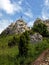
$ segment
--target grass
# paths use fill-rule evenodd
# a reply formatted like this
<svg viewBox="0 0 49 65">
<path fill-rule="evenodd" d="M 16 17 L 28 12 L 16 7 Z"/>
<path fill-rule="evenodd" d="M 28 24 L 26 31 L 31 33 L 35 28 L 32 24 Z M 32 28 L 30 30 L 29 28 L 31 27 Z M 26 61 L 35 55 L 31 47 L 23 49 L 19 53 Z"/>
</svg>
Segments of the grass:
<svg viewBox="0 0 49 65">
<path fill-rule="evenodd" d="M 9 46 L 8 48 L 8 41 L 14 37 L 12 36 L 18 36 L 16 35 L 7 35 L 9 36 L 4 37 L 6 36 L 0 37 L 0 65 L 20 65 L 20 62 L 23 61 L 25 63 L 22 65 L 25 65 L 35 60 L 45 49 L 49 48 L 49 39 L 48 38 L 44 38 L 43 41 L 40 42 L 35 44 L 34 43 L 30 43 L 28 47 L 29 51 L 28 49 L 28 56 L 26 58 L 24 57 L 17 58 L 18 53 L 19 53 L 18 49 L 18 45 L 14 45 L 16 46 L 10 48 Z"/>
<path fill-rule="evenodd" d="M 10 35 L 6 37 L 2 36 L 4 37 L 0 37 L 0 65 L 15 65 L 15 60 L 16 62 L 15 58 L 18 54 L 19 53 L 18 48 L 18 46 L 17 45 L 13 47 L 9 48 L 11 47 L 8 47 L 8 41 L 13 38 L 14 35 Z"/>
</svg>

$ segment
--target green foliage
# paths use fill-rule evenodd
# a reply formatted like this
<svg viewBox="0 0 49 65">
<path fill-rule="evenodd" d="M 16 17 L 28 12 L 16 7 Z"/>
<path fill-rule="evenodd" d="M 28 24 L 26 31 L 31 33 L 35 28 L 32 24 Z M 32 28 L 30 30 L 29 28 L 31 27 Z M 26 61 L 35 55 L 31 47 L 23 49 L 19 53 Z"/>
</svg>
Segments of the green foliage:
<svg viewBox="0 0 49 65">
<path fill-rule="evenodd" d="M 48 39 L 44 39 L 44 40 L 38 43 L 34 44 L 29 44 L 28 57 L 30 57 L 32 60 L 33 61 L 45 50 L 49 48 L 49 40 Z M 48 40 L 48 41 L 47 42 L 47 40 Z"/>
<path fill-rule="evenodd" d="M 28 31 L 26 31 L 22 34 L 24 34 L 26 41 L 26 43 L 29 43 L 30 40 Z"/>
<path fill-rule="evenodd" d="M 29 41 L 30 41 L 29 35 L 30 33 L 27 31 L 22 34 L 22 35 L 8 35 L 6 37 L 5 36 L 0 36 L 0 65 L 31 65 L 31 62 L 33 62 L 45 49 L 49 48 L 49 38 L 45 38 L 43 39 L 44 40 L 38 43 L 35 43 L 35 44 L 33 43 L 31 44 Z M 8 46 L 9 39 L 13 47 L 10 48 Z M 20 56 L 19 56 L 20 53 Z M 18 44 L 18 43 L 20 43 Z M 14 46 L 13 45 L 14 44 Z M 18 45 L 20 45 L 18 46 Z M 41 30 L 40 30 L 41 31 Z M 32 34 L 32 33 L 31 33 Z"/>
<path fill-rule="evenodd" d="M 37 18 L 34 23 L 34 25 L 38 25 L 39 24 L 44 22 L 39 18 Z"/>
<path fill-rule="evenodd" d="M 18 45 L 19 49 L 19 55 L 22 56 L 27 56 L 28 47 L 29 39 L 29 35 L 27 31 L 21 35 L 20 38 L 19 47 Z"/>
<path fill-rule="evenodd" d="M 37 24 L 38 25 L 35 24 L 32 29 L 32 30 L 41 34 L 41 35 L 46 37 L 47 35 L 48 37 L 47 33 L 48 35 L 47 26 L 45 24 L 41 23 Z"/>
<path fill-rule="evenodd" d="M 14 36 L 15 36 L 17 39 L 19 39 L 19 36 L 15 35 L 13 36 L 2 37 L 2 38 L 0 38 L 0 65 L 32 65 L 30 63 L 33 62 L 45 49 L 49 48 L 49 39 L 48 38 L 44 38 L 43 41 L 40 42 L 35 44 L 28 44 L 29 39 L 28 36 L 29 36 L 28 32 L 26 32 L 24 33 L 20 36 L 21 38 L 20 42 L 23 42 L 20 45 L 22 44 L 24 45 L 20 48 L 23 49 L 24 52 L 24 49 L 25 49 L 25 53 L 23 55 L 25 54 L 25 56 L 18 56 L 19 52 L 18 46 L 16 45 L 13 47 L 10 48 L 6 44 L 8 44 L 8 40 L 13 39 Z M 1 43 L 2 43 L 2 46 L 1 46 Z M 28 34 L 27 36 L 26 34 Z M 25 45 L 25 47 L 23 47 Z M 28 39 L 26 40 L 26 39 Z M 16 41 L 17 42 L 17 40 Z M 23 40 L 21 41 L 21 40 Z M 5 43 L 7 43 L 5 44 Z M 27 40 L 28 40 L 28 41 Z M 2 43 L 3 42 L 3 43 Z M 25 43 L 24 42 L 25 42 Z M 23 44 L 24 43 L 24 44 Z M 3 46 L 3 47 L 2 47 Z M 23 47 L 23 48 L 22 48 Z"/>
<path fill-rule="evenodd" d="M 35 33 L 32 29 L 29 31 L 27 32 L 31 35 L 33 35 Z"/>
<path fill-rule="evenodd" d="M 13 39 L 8 42 L 8 46 L 11 47 L 16 45 L 16 38 L 14 36 Z"/>
</svg>

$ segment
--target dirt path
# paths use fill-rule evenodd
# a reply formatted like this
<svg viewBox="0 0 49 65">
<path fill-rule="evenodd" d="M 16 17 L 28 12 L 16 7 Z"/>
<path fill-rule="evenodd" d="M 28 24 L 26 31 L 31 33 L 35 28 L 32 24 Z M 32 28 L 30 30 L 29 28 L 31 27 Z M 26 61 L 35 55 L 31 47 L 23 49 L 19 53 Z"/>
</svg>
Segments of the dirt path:
<svg viewBox="0 0 49 65">
<path fill-rule="evenodd" d="M 34 63 L 30 64 L 33 65 L 49 65 L 49 49 L 45 50 L 38 58 L 39 59 L 36 59 Z"/>
</svg>

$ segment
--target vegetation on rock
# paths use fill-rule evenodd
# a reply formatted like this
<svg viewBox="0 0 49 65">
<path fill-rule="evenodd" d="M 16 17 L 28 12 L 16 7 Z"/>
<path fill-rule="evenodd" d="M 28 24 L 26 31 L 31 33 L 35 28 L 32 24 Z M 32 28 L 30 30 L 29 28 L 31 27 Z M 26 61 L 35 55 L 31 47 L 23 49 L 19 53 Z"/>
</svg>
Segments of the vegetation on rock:
<svg viewBox="0 0 49 65">
<path fill-rule="evenodd" d="M 49 37 L 48 39 L 49 35 L 49 32 L 47 30 L 47 26 L 45 24 L 41 23 L 41 22 L 40 18 L 38 21 L 37 19 L 38 23 L 40 20 L 40 23 L 38 24 L 34 24 L 34 25 L 31 30 L 27 31 L 23 32 L 25 33 L 19 34 L 14 34 L 8 35 L 4 35 L 5 34 L 4 31 L 2 36 L 1 34 L 0 37 L 0 65 L 31 65 L 31 61 L 32 63 L 36 58 L 37 60 L 37 58 L 42 52 L 48 48 L 49 48 Z M 30 38 L 31 40 L 30 35 L 32 36 L 36 35 L 34 36 L 37 38 L 39 37 L 36 37 L 37 35 L 36 34 L 37 32 L 40 36 L 41 34 L 42 40 L 43 41 L 37 42 L 36 41 L 35 45 L 33 41 L 31 44 L 30 40 Z M 43 37 L 42 38 L 42 36 L 43 36 Z"/>
</svg>

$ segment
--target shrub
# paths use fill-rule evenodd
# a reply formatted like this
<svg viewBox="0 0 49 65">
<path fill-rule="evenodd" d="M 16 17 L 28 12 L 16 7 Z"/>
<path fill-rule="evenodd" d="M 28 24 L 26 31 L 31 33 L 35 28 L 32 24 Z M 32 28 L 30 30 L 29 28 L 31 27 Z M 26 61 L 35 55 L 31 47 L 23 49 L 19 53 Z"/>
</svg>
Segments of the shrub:
<svg viewBox="0 0 49 65">
<path fill-rule="evenodd" d="M 19 48 L 19 55 L 22 56 L 27 56 L 28 48 L 29 39 L 29 35 L 27 31 L 20 36 L 20 41 L 18 46 Z"/>
<path fill-rule="evenodd" d="M 14 36 L 13 39 L 9 40 L 8 45 L 10 47 L 17 45 L 16 44 L 16 38 Z"/>
<path fill-rule="evenodd" d="M 48 35 L 47 26 L 45 24 L 41 23 L 37 24 L 38 25 L 35 24 L 32 29 L 32 30 L 41 34 L 42 36 L 47 37 Z"/>
</svg>

